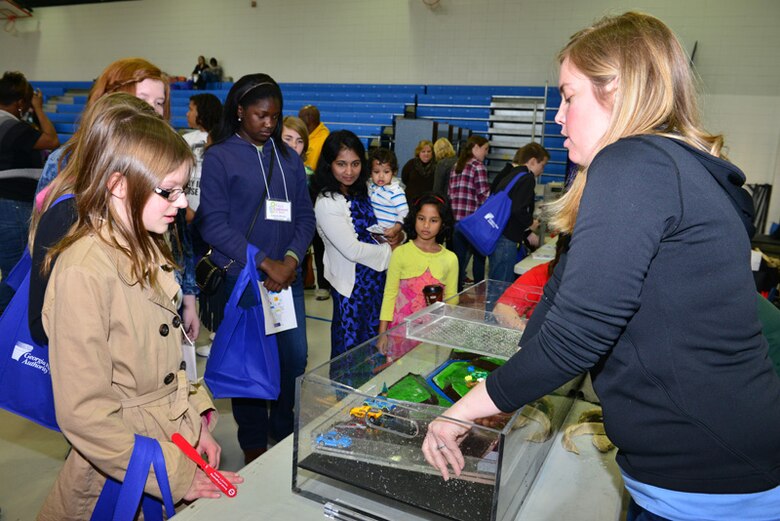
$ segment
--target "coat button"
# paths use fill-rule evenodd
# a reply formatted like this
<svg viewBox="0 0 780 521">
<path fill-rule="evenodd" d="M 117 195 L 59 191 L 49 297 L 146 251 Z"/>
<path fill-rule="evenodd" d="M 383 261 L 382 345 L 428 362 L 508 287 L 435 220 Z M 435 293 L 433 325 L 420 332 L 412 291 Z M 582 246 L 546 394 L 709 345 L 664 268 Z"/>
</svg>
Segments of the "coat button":
<svg viewBox="0 0 780 521">
<path fill-rule="evenodd" d="M 159 329 L 159 331 L 160 335 L 164 337 L 168 335 L 169 333 L 169 326 L 166 324 L 162 324 Z"/>
<path fill-rule="evenodd" d="M 173 327 L 176 328 L 180 327 L 181 323 L 181 320 L 179 316 L 177 315 L 173 317 L 172 322 Z"/>
<path fill-rule="evenodd" d="M 180 365 L 180 370 L 186 370 L 187 366 L 186 361 L 182 361 Z"/>
<path fill-rule="evenodd" d="M 168 385 L 172 383 L 174 381 L 175 375 L 172 373 L 170 373 L 166 375 L 164 379 L 164 384 Z"/>
</svg>

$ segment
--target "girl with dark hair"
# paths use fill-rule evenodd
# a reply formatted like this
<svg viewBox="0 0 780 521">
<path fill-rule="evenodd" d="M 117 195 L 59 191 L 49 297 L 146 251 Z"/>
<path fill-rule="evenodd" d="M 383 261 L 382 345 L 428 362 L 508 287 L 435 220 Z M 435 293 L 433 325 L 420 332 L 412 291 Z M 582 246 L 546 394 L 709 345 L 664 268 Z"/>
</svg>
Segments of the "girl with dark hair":
<svg viewBox="0 0 780 521">
<path fill-rule="evenodd" d="M 270 418 L 266 400 L 233 399 L 233 412 L 238 425 L 238 437 L 247 463 L 266 451 L 269 436 L 279 441 L 293 430 L 294 380 L 306 367 L 307 345 L 302 281 L 299 264 L 302 260 L 314 233 L 315 223 L 302 160 L 281 138 L 282 93 L 276 82 L 265 73 L 243 76 L 229 91 L 220 122 L 212 136 L 214 144 L 207 149 L 204 157 L 201 182 L 201 199 L 194 223 L 204 241 L 212 247 L 212 261 L 221 266 L 228 266 L 226 279 L 217 294 L 202 302 L 202 316 L 208 328 L 215 332 L 222 319 L 225 305 L 244 263 L 248 242 L 260 249 L 254 260 L 268 290 L 275 291 L 292 288 L 298 327 L 277 334 L 282 376 L 280 399 L 270 404 Z M 241 304 L 253 304 L 253 291 L 246 291 Z"/>
<path fill-rule="evenodd" d="M 451 203 L 455 220 L 459 221 L 469 216 L 483 204 L 489 195 L 489 187 L 486 168 L 483 162 L 488 153 L 489 145 L 488 140 L 481 136 L 471 136 L 460 150 L 460 155 L 450 175 L 448 193 Z M 478 282 L 485 278 L 485 257 L 476 251 L 465 236 L 456 229 L 453 235 L 452 247 L 458 258 L 459 265 L 458 290 L 462 290 L 465 282 L 467 265 L 472 256 L 474 260 L 472 268 L 474 281 Z"/>
<path fill-rule="evenodd" d="M 379 334 L 401 323 L 404 318 L 428 305 L 423 290 L 428 286 L 442 286 L 443 300 L 455 296 L 457 292 L 458 261 L 456 255 L 441 245 L 451 232 L 454 224 L 454 219 L 449 205 L 443 197 L 432 192 L 428 192 L 413 201 L 404 224 L 410 241 L 396 249 L 393 253 L 389 265 L 380 316 Z M 392 358 L 399 357 L 417 344 L 402 338 L 394 338 L 391 331 L 389 342 L 387 336 L 380 337 L 377 347 L 382 353 Z"/>
<path fill-rule="evenodd" d="M 325 245 L 324 266 L 326 279 L 330 282 L 333 301 L 333 318 L 331 326 L 331 358 L 341 354 L 377 335 L 382 292 L 392 249 L 400 241 L 402 234 L 398 234 L 393 243 L 378 243 L 368 229 L 377 222 L 368 194 L 367 181 L 369 175 L 364 146 L 358 137 L 350 131 L 342 130 L 330 134 L 324 143 L 316 172 L 316 180 L 321 189 L 315 205 L 317 229 Z"/>
<path fill-rule="evenodd" d="M 193 219 L 200 202 L 200 181 L 202 169 L 203 156 L 206 148 L 211 142 L 211 133 L 220 120 L 222 112 L 222 103 L 214 94 L 205 93 L 190 96 L 189 109 L 186 115 L 188 124 L 194 130 L 183 135 L 184 139 L 189 145 L 196 159 L 196 163 L 188 184 L 186 193 L 188 202 L 187 215 L 187 222 L 190 223 Z"/>
</svg>

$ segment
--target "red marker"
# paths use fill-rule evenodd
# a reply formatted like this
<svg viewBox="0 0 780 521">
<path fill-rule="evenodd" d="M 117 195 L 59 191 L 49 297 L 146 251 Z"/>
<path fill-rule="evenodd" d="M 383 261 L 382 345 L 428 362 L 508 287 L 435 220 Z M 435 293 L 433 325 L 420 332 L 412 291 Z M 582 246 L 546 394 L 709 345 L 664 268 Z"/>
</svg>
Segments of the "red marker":
<svg viewBox="0 0 780 521">
<path fill-rule="evenodd" d="M 209 465 L 197 452 L 182 435 L 178 433 L 174 433 L 171 439 L 184 453 L 188 457 L 200 467 L 214 484 L 224 493 L 229 497 L 235 497 L 237 493 L 236 487 L 231 483 L 218 471 Z"/>
</svg>

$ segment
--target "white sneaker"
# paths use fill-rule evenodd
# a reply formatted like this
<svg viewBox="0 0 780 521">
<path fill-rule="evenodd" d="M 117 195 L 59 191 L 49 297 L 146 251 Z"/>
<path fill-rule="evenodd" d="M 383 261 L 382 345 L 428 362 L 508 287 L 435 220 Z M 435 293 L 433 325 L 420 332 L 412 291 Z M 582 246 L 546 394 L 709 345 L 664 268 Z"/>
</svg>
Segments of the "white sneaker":
<svg viewBox="0 0 780 521">
<path fill-rule="evenodd" d="M 211 343 L 210 343 L 208 344 L 207 344 L 196 347 L 196 351 L 195 349 L 197 355 L 203 357 L 207 357 L 210 355 L 211 347 Z"/>
<path fill-rule="evenodd" d="M 330 298 L 330 294 L 328 290 L 322 289 L 317 289 L 315 292 L 315 299 L 319 301 L 323 301 L 328 299 Z"/>
</svg>

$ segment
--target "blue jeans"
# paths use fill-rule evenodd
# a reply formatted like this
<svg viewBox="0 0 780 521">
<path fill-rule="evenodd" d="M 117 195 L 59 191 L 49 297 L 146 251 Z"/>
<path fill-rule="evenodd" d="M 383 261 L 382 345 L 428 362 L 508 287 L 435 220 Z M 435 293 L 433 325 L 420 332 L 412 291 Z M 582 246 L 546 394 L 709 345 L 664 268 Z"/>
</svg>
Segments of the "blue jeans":
<svg viewBox="0 0 780 521">
<path fill-rule="evenodd" d="M 496 248 L 493 253 L 489 257 L 489 278 L 496 280 L 508 282 L 514 282 L 516 278 L 514 271 L 514 267 L 518 259 L 518 244 L 508 239 L 502 235 L 497 242 Z"/>
<path fill-rule="evenodd" d="M 4 311 L 14 294 L 14 290 L 5 283 L 6 277 L 22 256 L 27 243 L 29 228 L 29 221 L 32 213 L 33 203 L 0 198 L 0 271 L 2 275 L 2 281 L 0 281 L 0 315 Z"/>
<path fill-rule="evenodd" d="M 458 259 L 459 266 L 458 279 L 458 291 L 462 291 L 466 275 L 466 271 L 469 260 L 473 257 L 473 262 L 472 269 L 474 282 L 479 282 L 485 278 L 485 257 L 476 251 L 466 237 L 456 229 L 453 234 L 452 248 Z"/>
<path fill-rule="evenodd" d="M 238 440 L 242 450 L 266 448 L 269 436 L 275 440 L 279 441 L 293 432 L 295 396 L 295 378 L 305 372 L 308 352 L 303 285 L 300 269 L 295 282 L 291 285 L 298 324 L 297 328 L 278 333 L 276 337 L 279 351 L 281 379 L 280 397 L 275 401 L 249 398 L 235 398 L 231 399 L 233 415 L 238 426 Z M 239 302 L 240 306 L 251 306 L 255 304 L 255 295 L 248 287 Z M 227 294 L 231 294 L 238 277 L 227 276 L 225 281 Z"/>
<path fill-rule="evenodd" d="M 627 511 L 626 521 L 670 521 L 668 519 L 649 512 L 640 506 L 631 497 Z"/>
</svg>

